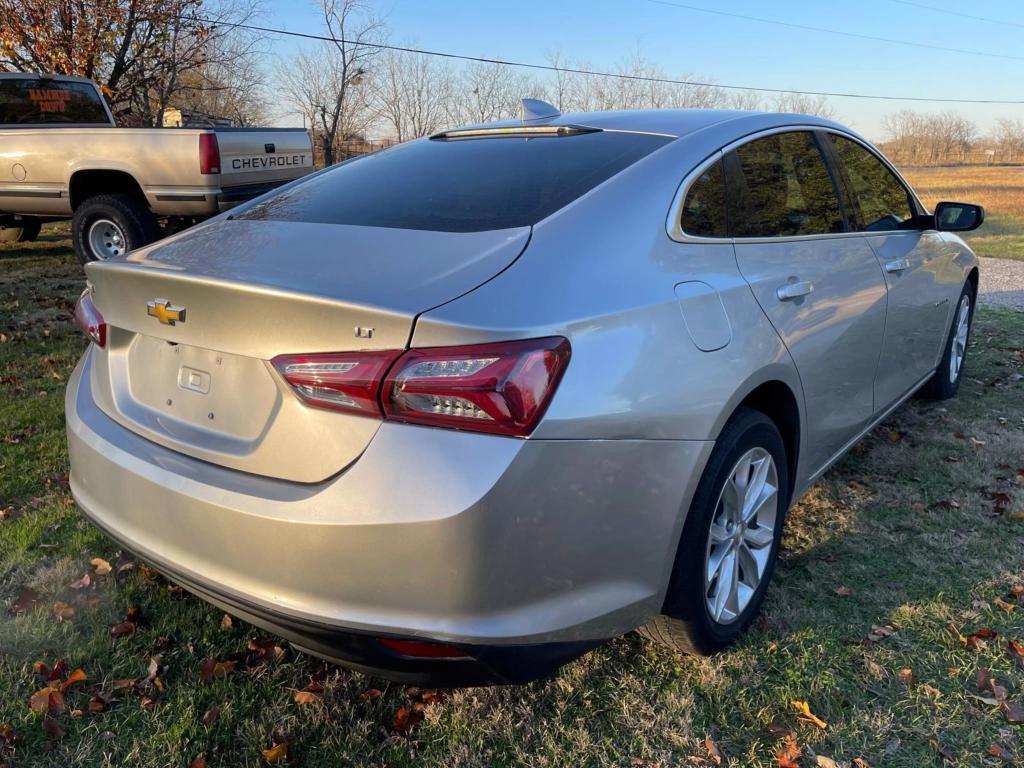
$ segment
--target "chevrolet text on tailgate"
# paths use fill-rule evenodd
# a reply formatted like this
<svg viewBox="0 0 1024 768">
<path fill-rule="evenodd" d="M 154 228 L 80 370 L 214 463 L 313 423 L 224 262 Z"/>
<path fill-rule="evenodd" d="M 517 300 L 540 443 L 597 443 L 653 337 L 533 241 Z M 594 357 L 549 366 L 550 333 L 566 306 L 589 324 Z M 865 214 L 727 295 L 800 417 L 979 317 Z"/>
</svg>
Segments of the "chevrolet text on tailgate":
<svg viewBox="0 0 1024 768">
<path fill-rule="evenodd" d="M 229 128 L 118 128 L 97 85 L 81 77 L 0 73 L 0 138 L 5 158 L 0 168 L 0 240 L 34 240 L 43 222 L 71 218 L 75 252 L 83 263 L 115 257 L 258 196 L 313 171 L 311 142 L 305 129 Z"/>
</svg>

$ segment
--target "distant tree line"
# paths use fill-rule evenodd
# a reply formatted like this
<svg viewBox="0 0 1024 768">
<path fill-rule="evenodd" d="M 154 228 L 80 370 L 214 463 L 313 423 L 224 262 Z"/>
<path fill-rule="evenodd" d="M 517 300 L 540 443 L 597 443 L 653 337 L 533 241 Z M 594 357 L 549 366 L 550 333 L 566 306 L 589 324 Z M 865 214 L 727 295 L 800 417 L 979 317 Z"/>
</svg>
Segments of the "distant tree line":
<svg viewBox="0 0 1024 768">
<path fill-rule="evenodd" d="M 978 163 L 1013 163 L 1024 162 L 1024 119 L 999 118 L 989 135 L 981 135 L 977 125 L 966 117 L 954 111 L 923 113 L 904 110 L 888 116 L 883 123 L 887 136 L 883 148 L 894 161 L 901 165 L 918 166 Z"/>
</svg>

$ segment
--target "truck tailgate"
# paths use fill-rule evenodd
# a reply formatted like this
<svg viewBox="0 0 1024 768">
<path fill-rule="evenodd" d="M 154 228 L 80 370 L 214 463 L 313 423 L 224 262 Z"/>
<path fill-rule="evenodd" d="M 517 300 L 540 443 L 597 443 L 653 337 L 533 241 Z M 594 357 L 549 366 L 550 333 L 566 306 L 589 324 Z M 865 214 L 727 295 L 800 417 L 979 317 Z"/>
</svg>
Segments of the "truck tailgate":
<svg viewBox="0 0 1024 768">
<path fill-rule="evenodd" d="M 231 128 L 217 128 L 216 133 L 221 159 L 221 187 L 226 188 L 237 186 L 289 181 L 313 171 L 312 147 L 308 133 L 303 129 Z"/>
</svg>

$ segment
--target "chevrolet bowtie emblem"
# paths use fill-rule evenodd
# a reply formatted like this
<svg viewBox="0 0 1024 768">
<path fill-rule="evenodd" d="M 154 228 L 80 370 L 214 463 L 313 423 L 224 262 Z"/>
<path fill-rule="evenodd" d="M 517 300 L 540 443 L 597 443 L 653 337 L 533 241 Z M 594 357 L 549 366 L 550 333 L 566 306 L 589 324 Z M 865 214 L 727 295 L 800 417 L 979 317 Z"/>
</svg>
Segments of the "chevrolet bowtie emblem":
<svg viewBox="0 0 1024 768">
<path fill-rule="evenodd" d="M 186 318 L 186 308 L 173 305 L 165 299 L 158 298 L 147 302 L 147 314 L 152 317 L 155 317 L 160 323 L 173 326 L 178 322 L 184 323 Z"/>
</svg>

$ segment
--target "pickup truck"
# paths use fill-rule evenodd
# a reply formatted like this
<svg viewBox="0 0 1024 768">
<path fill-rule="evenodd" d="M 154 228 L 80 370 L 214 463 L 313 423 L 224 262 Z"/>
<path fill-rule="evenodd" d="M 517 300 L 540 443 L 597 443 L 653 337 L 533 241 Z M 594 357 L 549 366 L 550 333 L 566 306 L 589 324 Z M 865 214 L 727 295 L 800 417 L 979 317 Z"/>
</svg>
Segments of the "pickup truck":
<svg viewBox="0 0 1024 768">
<path fill-rule="evenodd" d="M 83 263 L 116 256 L 228 209 L 314 170 L 310 137 L 303 128 L 118 128 L 97 84 L 85 78 L 57 75 L 2 73 L 0 83 L 0 240 L 34 240 L 44 222 L 71 218 L 75 253 Z"/>
</svg>

